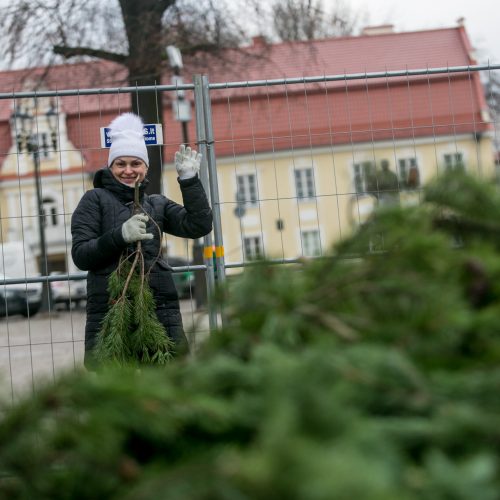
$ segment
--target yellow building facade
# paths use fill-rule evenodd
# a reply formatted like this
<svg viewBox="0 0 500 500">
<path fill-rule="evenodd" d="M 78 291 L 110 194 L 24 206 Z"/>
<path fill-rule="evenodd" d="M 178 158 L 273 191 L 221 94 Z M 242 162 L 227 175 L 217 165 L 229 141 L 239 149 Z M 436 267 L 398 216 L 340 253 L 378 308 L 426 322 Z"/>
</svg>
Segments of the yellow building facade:
<svg viewBox="0 0 500 500">
<path fill-rule="evenodd" d="M 376 206 L 384 203 L 386 197 L 403 205 L 418 203 L 422 186 L 441 172 L 451 169 L 465 169 L 487 178 L 494 178 L 494 154 L 492 133 L 485 133 L 479 138 L 473 135 L 430 137 L 397 141 L 360 144 L 255 154 L 217 160 L 217 171 L 222 228 L 226 264 L 242 262 L 260 256 L 275 259 L 293 259 L 316 256 L 327 253 L 334 243 L 349 235 L 360 223 L 364 222 Z M 396 177 L 395 189 L 371 192 L 363 175 L 363 169 L 370 168 L 380 171 L 385 161 Z M 166 166 L 165 181 L 168 196 L 181 203 L 172 164 Z M 167 237 L 169 253 L 177 255 L 187 255 L 186 242 Z M 408 177 L 410 170 L 417 176 L 417 184 L 408 185 Z M 236 197 L 238 190 L 242 191 L 246 202 L 238 204 Z M 238 212 L 238 207 L 243 208 L 243 213 Z"/>
<path fill-rule="evenodd" d="M 58 110 L 55 123 L 49 124 L 48 111 L 52 108 L 50 99 L 38 98 L 35 102 L 32 98 L 16 101 L 16 109 L 12 108 L 12 115 L 17 111 L 30 118 L 32 129 L 21 130 L 20 121 L 11 120 L 12 145 L 6 155 L 2 167 L 0 187 L 0 205 L 1 213 L 0 240 L 5 242 L 20 241 L 29 246 L 31 251 L 39 261 L 41 257 L 39 203 L 43 206 L 44 231 L 49 269 L 53 271 L 70 272 L 77 272 L 70 255 L 71 247 L 70 220 L 71 215 L 83 194 L 89 187 L 89 177 L 83 173 L 84 160 L 82 155 L 69 140 L 66 128 L 66 116 L 62 110 Z M 37 195 L 37 175 L 40 183 L 40 191 Z M 34 144 L 38 149 L 37 154 L 33 149 Z"/>
</svg>

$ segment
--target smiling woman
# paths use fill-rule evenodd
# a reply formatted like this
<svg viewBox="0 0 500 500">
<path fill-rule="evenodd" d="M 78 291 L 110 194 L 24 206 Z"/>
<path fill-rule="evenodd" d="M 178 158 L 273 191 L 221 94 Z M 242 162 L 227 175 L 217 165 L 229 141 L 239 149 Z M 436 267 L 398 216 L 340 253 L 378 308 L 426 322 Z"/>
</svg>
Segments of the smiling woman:
<svg viewBox="0 0 500 500">
<path fill-rule="evenodd" d="M 101 356 L 96 351 L 97 340 L 104 338 L 101 328 L 110 306 L 110 284 L 115 283 L 110 279 L 122 262 L 132 262 L 139 252 L 145 261 L 141 276 L 146 276 L 152 293 L 154 312 L 161 325 L 163 338 L 167 335 L 175 344 L 177 354 L 186 353 L 188 347 L 183 328 L 178 294 L 172 274 L 172 269 L 161 257 L 161 240 L 163 232 L 185 238 L 200 238 L 212 230 L 212 215 L 208 200 L 198 175 L 201 157 L 196 151 L 181 147 L 174 159 L 184 206 L 158 194 L 149 195 L 144 191 L 148 183 L 149 160 L 143 134 L 143 123 L 137 115 L 127 113 L 115 119 L 110 125 L 111 144 L 107 167 L 98 170 L 94 177 L 94 189 L 86 192 L 80 201 L 72 217 L 72 258 L 78 268 L 87 272 L 87 317 L 85 337 L 85 364 L 92 367 Z M 138 331 L 141 324 L 137 315 L 124 320 L 124 328 L 120 330 L 120 335 L 127 340 L 134 331 Z M 133 298 L 132 290 L 126 300 Z M 134 297 L 145 295 L 137 292 Z M 160 167 L 154 164 L 153 169 Z"/>
</svg>

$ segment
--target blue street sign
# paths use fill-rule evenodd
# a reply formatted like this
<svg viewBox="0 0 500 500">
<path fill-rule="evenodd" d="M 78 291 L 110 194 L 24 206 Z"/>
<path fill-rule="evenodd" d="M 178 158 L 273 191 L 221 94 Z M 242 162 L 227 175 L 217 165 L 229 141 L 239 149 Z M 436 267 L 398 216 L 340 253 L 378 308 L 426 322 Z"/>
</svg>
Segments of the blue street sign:
<svg viewBox="0 0 500 500">
<path fill-rule="evenodd" d="M 163 139 L 162 124 L 145 124 L 143 130 L 145 142 L 147 146 L 152 145 L 159 145 L 163 144 Z M 110 128 L 106 127 L 100 127 L 101 145 L 102 148 L 109 148 L 111 145 Z"/>
</svg>

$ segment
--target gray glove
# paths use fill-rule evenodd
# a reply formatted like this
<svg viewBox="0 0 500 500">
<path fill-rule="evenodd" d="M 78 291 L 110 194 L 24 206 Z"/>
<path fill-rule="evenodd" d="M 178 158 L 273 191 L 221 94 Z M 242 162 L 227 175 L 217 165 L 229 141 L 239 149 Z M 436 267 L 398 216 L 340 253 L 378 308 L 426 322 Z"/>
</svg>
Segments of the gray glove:
<svg viewBox="0 0 500 500">
<path fill-rule="evenodd" d="M 148 215 L 142 214 L 136 214 L 122 224 L 122 235 L 124 239 L 127 243 L 131 243 L 140 240 L 153 239 L 153 234 L 146 232 L 146 223 L 149 219 Z"/>
<path fill-rule="evenodd" d="M 174 159 L 176 168 L 178 173 L 179 179 L 188 179 L 194 177 L 199 171 L 202 157 L 201 153 L 197 153 L 197 151 L 190 148 L 192 147 L 185 147 L 185 145 L 181 145 L 180 150 L 175 153 L 175 157 Z"/>
</svg>

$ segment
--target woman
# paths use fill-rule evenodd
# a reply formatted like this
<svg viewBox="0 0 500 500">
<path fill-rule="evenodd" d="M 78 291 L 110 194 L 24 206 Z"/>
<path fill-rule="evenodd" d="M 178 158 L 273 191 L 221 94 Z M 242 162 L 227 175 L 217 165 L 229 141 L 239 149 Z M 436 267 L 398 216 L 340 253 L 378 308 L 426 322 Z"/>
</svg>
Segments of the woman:
<svg viewBox="0 0 500 500">
<path fill-rule="evenodd" d="M 212 213 L 203 187 L 198 177 L 201 155 L 183 146 L 174 156 L 184 207 L 161 195 L 147 195 L 145 191 L 149 161 L 143 134 L 143 123 L 137 115 L 126 113 L 116 118 L 110 125 L 111 145 L 108 158 L 108 166 L 96 172 L 94 179 L 94 189 L 85 193 L 73 214 L 71 224 L 73 261 L 80 270 L 88 270 L 87 285 L 87 318 L 85 332 L 85 366 L 92 366 L 92 354 L 102 322 L 109 308 L 108 278 L 115 269 L 123 252 L 133 253 L 136 248 L 136 242 L 141 240 L 146 270 L 150 269 L 149 282 L 155 298 L 157 316 L 176 345 L 176 352 L 187 352 L 187 342 L 184 334 L 178 297 L 169 265 L 159 256 L 162 232 L 185 238 L 200 238 L 212 230 Z M 143 213 L 133 215 L 134 189 L 136 182 L 140 183 L 140 202 Z"/>
</svg>

